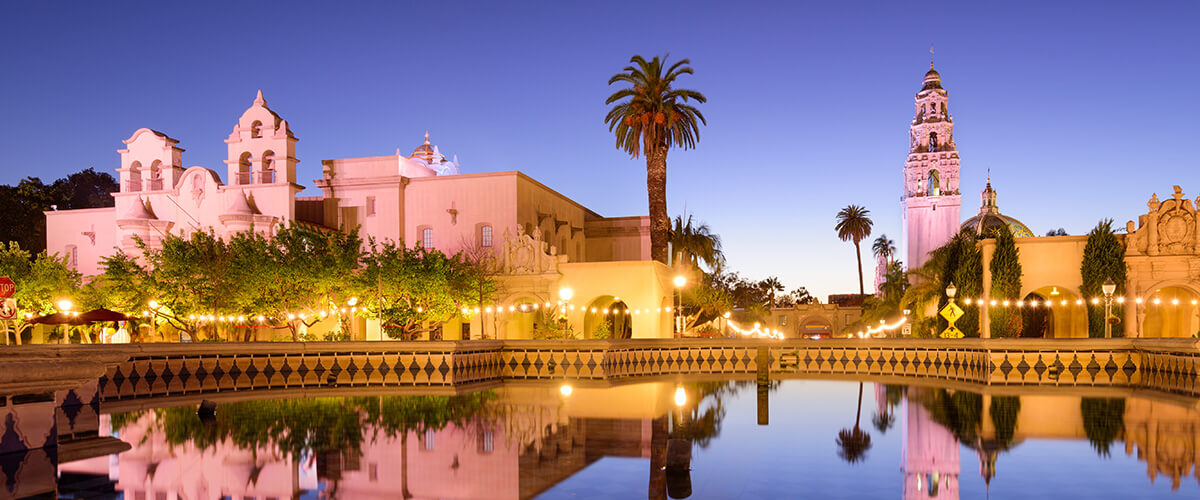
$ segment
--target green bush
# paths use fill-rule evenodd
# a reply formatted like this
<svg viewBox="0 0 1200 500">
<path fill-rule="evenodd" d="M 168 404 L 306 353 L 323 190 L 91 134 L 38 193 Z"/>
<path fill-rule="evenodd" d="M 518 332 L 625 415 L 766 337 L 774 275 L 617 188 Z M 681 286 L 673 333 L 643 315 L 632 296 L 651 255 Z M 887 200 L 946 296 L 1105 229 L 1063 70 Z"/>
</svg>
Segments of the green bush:
<svg viewBox="0 0 1200 500">
<path fill-rule="evenodd" d="M 1102 286 L 1110 277 L 1116 285 L 1115 297 L 1124 295 L 1127 282 L 1124 245 L 1117 239 L 1112 227 L 1113 219 L 1106 219 L 1099 222 L 1095 228 L 1089 233 L 1081 265 L 1081 284 L 1080 291 L 1084 299 L 1103 298 Z M 1087 304 L 1088 314 L 1089 337 L 1101 339 L 1104 335 L 1104 303 L 1098 304 Z M 1122 328 L 1115 324 L 1112 332 L 1114 337 L 1123 336 Z M 1114 307 L 1113 313 L 1118 319 L 1123 316 L 1122 308 Z"/>
<path fill-rule="evenodd" d="M 1000 301 L 1006 300 L 1015 301 L 1020 300 L 1022 269 L 1019 260 L 1019 251 L 1015 245 L 1015 240 L 1010 230 L 1005 226 L 995 231 L 996 245 L 990 262 L 991 282 L 989 291 L 991 298 Z M 1023 326 L 1023 316 L 1022 311 L 1007 307 L 992 307 L 990 311 L 991 315 L 991 336 L 1004 338 L 1020 336 Z"/>
</svg>

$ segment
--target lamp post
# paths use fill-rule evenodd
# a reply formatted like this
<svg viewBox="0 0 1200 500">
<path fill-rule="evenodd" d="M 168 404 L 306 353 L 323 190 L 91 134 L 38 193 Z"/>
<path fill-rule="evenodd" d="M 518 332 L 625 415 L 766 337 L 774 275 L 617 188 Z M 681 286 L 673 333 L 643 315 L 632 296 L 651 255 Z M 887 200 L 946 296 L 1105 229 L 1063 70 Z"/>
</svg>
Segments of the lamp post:
<svg viewBox="0 0 1200 500">
<path fill-rule="evenodd" d="M 947 287 L 945 291 L 947 296 L 950 300 L 952 302 L 957 292 L 957 288 L 952 281 Z"/>
<path fill-rule="evenodd" d="M 70 316 L 74 305 L 69 299 L 62 299 L 56 302 L 56 306 L 60 311 L 63 316 Z M 65 338 L 69 344 L 70 341 L 69 336 L 69 327 L 64 323 L 61 337 L 59 339 L 60 345 Z"/>
<path fill-rule="evenodd" d="M 676 307 L 674 313 L 674 328 L 673 337 L 679 338 L 682 333 L 682 325 L 680 324 L 681 290 L 686 284 L 686 278 L 682 275 L 677 275 L 673 281 L 676 291 Z"/>
<path fill-rule="evenodd" d="M 1110 276 L 1102 286 L 1102 290 L 1105 296 L 1105 314 L 1104 318 L 1105 328 L 1105 338 L 1111 338 L 1112 334 L 1112 326 L 1109 319 L 1111 312 L 1112 296 L 1116 289 L 1116 285 Z"/>
<path fill-rule="evenodd" d="M 560 309 L 561 319 L 565 331 L 565 327 L 569 322 L 567 314 L 569 303 L 573 295 L 573 291 L 571 288 L 563 286 L 558 292 L 559 297 L 562 302 Z"/>
</svg>

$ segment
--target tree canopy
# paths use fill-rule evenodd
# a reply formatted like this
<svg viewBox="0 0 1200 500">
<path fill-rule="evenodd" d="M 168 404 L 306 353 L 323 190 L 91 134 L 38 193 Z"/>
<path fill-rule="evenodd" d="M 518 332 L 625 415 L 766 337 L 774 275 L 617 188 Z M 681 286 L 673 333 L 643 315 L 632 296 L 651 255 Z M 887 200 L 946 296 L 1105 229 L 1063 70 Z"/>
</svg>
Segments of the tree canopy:
<svg viewBox="0 0 1200 500">
<path fill-rule="evenodd" d="M 28 177 L 20 181 L 16 186 L 0 185 L 0 213 L 4 214 L 6 221 L 0 225 L 0 242 L 16 242 L 35 256 L 46 248 L 46 220 L 43 212 L 55 209 L 63 210 L 72 209 L 110 207 L 115 205 L 110 193 L 120 190 L 117 181 L 108 173 L 100 173 L 88 168 L 47 184 L 37 177 Z"/>
</svg>

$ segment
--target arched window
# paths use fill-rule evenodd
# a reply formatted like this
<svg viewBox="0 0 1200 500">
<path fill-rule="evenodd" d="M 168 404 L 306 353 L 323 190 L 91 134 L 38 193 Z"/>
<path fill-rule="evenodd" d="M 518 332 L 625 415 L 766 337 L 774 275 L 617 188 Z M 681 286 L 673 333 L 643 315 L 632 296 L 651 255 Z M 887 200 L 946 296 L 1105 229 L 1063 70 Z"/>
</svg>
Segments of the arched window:
<svg viewBox="0 0 1200 500">
<path fill-rule="evenodd" d="M 238 177 L 235 183 L 243 185 L 252 183 L 251 164 L 251 153 L 245 152 L 240 155 L 238 165 Z"/>
<path fill-rule="evenodd" d="M 260 182 L 263 183 L 275 183 L 275 171 L 274 154 L 272 150 L 267 150 L 262 155 L 262 174 Z"/>
<path fill-rule="evenodd" d="M 262 122 L 257 120 L 252 123 L 250 128 L 251 132 L 251 138 L 261 138 Z"/>
<path fill-rule="evenodd" d="M 127 191 L 142 191 L 142 166 L 140 162 L 134 161 L 129 168 L 129 179 L 127 188 Z"/>
<path fill-rule="evenodd" d="M 162 180 L 162 175 L 161 160 L 155 160 L 151 165 L 149 171 L 149 183 L 148 190 L 154 191 L 163 189 Z"/>
<path fill-rule="evenodd" d="M 929 152 L 933 152 L 937 151 L 938 143 L 937 136 L 937 132 L 930 132 L 929 139 Z"/>
<path fill-rule="evenodd" d="M 480 234 L 480 247 L 492 247 L 493 243 L 493 229 L 491 225 L 485 225 L 481 227 Z"/>
<path fill-rule="evenodd" d="M 927 195 L 932 196 L 940 196 L 940 187 L 939 172 L 936 170 L 930 170 L 929 173 L 927 187 Z"/>
<path fill-rule="evenodd" d="M 423 229 L 422 234 L 421 242 L 422 248 L 429 249 L 434 249 L 433 238 L 433 229 L 428 227 Z"/>
<path fill-rule="evenodd" d="M 65 256 L 67 259 L 67 265 L 69 269 L 74 270 L 78 270 L 78 251 L 77 246 L 72 244 L 73 245 L 67 245 L 65 249 Z"/>
</svg>

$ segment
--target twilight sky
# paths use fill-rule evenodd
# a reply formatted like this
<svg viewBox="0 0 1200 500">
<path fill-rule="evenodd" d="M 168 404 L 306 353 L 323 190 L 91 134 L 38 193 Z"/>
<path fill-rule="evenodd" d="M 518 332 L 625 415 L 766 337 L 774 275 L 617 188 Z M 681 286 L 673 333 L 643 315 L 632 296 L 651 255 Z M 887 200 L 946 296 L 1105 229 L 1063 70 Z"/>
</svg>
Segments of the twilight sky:
<svg viewBox="0 0 1200 500">
<path fill-rule="evenodd" d="M 258 88 L 299 137 L 300 178 L 311 197 L 322 159 L 412 152 L 426 130 L 445 155 L 458 155 L 465 172 L 520 170 L 606 216 L 646 214 L 644 162 L 618 152 L 603 122 L 608 81 L 635 53 L 690 58 L 697 74 L 681 82 L 708 95 L 698 150 L 672 152 L 668 160 L 669 213 L 693 212 L 723 237 L 731 268 L 755 279 L 777 274 L 789 289 L 804 285 L 819 296 L 857 291 L 853 248 L 837 239 L 832 228 L 837 210 L 852 203 L 868 206 L 880 232 L 900 242 L 901 167 L 905 158 L 913 97 L 928 66 L 930 43 L 950 101 L 962 163 L 963 217 L 976 213 L 986 171 L 990 167 L 1002 212 L 1019 218 L 1039 235 L 1057 226 L 1081 235 L 1102 218 L 1115 218 L 1119 226 L 1143 212 L 1151 192 L 1165 197 L 1177 183 L 1192 197 L 1200 193 L 1200 29 L 1200 2 L 886 2 L 672 3 L 642 0 L 635 2 L 444 2 L 292 5 L 278 2 L 82 3 L 5 2 L 0 8 L 0 151 L 0 183 L 11 184 L 31 175 L 50 180 L 87 167 L 111 171 L 119 166 L 116 151 L 137 127 L 153 127 L 181 141 L 185 166 L 200 165 L 225 173 L 225 139 Z"/>
</svg>

